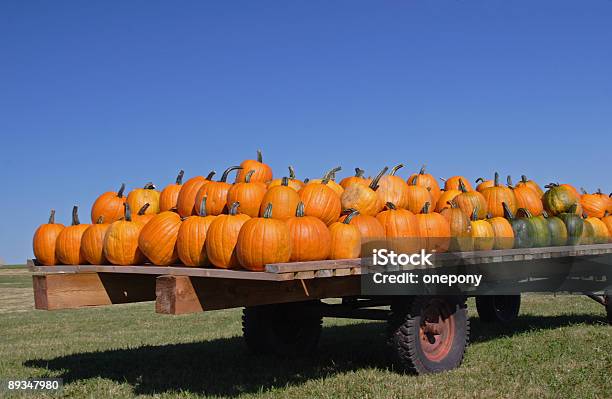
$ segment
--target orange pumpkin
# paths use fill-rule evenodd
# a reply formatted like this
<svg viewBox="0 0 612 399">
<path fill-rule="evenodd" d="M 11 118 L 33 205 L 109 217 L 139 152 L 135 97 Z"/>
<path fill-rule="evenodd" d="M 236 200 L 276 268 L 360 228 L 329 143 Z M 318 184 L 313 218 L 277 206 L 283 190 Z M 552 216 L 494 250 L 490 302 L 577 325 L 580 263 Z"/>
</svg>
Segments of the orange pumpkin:
<svg viewBox="0 0 612 399">
<path fill-rule="evenodd" d="M 594 244 L 602 244 L 610 242 L 610 234 L 607 225 L 600 219 L 596 217 L 588 217 L 583 221 L 592 227 L 593 231 L 593 235 L 592 240 Z"/>
<path fill-rule="evenodd" d="M 246 177 L 246 173 L 251 170 L 255 171 L 251 178 L 251 182 L 259 182 L 266 183 L 272 180 L 273 175 L 272 170 L 269 165 L 263 163 L 261 150 L 257 150 L 257 160 L 246 160 L 242 162 L 236 176 L 235 183 L 244 182 Z"/>
<path fill-rule="evenodd" d="M 310 216 L 305 216 L 304 211 L 304 204 L 301 202 L 297 205 L 296 216 L 287 220 L 287 225 L 291 242 L 292 251 L 291 252 L 290 261 L 310 261 L 327 259 L 330 253 L 331 247 L 331 236 L 328 227 L 320 219 Z"/>
<path fill-rule="evenodd" d="M 341 201 L 339 196 L 333 189 L 328 186 L 329 181 L 324 179 L 319 183 L 314 183 L 310 182 L 303 187 L 299 192 L 300 201 L 304 202 L 305 215 L 317 217 L 324 222 L 328 226 L 337 220 L 341 211 Z"/>
<path fill-rule="evenodd" d="M 230 206 L 228 215 L 220 215 L 211 223 L 207 233 L 206 244 L 206 252 L 210 261 L 214 266 L 225 269 L 238 267 L 240 265 L 236 254 L 236 246 L 240 230 L 245 222 L 251 219 L 248 215 L 238 213 L 239 203 L 234 203 Z"/>
<path fill-rule="evenodd" d="M 141 265 L 147 260 L 138 247 L 138 240 L 143 224 L 138 222 L 132 221 L 131 209 L 129 204 L 125 202 L 124 209 L 125 215 L 123 219 L 112 223 L 109 227 L 105 235 L 104 242 L 104 254 L 108 261 L 115 265 Z"/>
<path fill-rule="evenodd" d="M 584 189 L 582 189 L 583 193 L 580 198 L 580 203 L 582 207 L 584 213 L 590 217 L 600 218 L 604 217 L 606 211 L 608 207 L 608 199 L 604 194 L 603 198 L 599 193 L 588 194 Z"/>
<path fill-rule="evenodd" d="M 443 252 L 449 249 L 451 234 L 450 225 L 446 218 L 439 213 L 429 212 L 430 203 L 428 201 L 423 207 L 421 213 L 416 215 L 419 235 L 421 244 L 421 248 L 434 252 Z"/>
<path fill-rule="evenodd" d="M 448 222 L 449 224 L 452 241 L 450 248 L 454 250 L 462 250 L 464 251 L 472 249 L 471 230 L 471 225 L 470 218 L 458 206 L 455 201 L 451 200 L 448 208 L 443 209 L 440 213 Z"/>
<path fill-rule="evenodd" d="M 229 173 L 234 170 L 240 170 L 241 166 L 233 166 L 226 169 L 223 173 L 219 181 L 206 183 L 199 189 L 195 198 L 195 203 L 200 204 L 203 198 L 207 196 L 206 207 L 206 213 L 210 215 L 219 215 L 227 212 L 228 204 L 227 200 L 229 191 L 232 186 L 227 180 Z"/>
<path fill-rule="evenodd" d="M 434 176 L 425 172 L 425 165 L 423 165 L 418 173 L 411 175 L 408 180 L 408 183 L 419 186 L 423 186 L 429 190 L 432 198 L 431 204 L 436 204 L 440 196 L 440 188 Z"/>
<path fill-rule="evenodd" d="M 356 175 L 343 178 L 339 184 L 345 189 L 349 186 L 353 184 L 362 184 L 367 186 L 371 183 L 371 179 L 366 178 L 363 176 L 364 172 L 364 170 L 359 168 L 355 168 L 355 174 Z"/>
<path fill-rule="evenodd" d="M 543 209 L 543 205 L 541 199 L 542 195 L 538 194 L 530 185 L 525 184 L 517 186 L 513 188 L 512 181 L 510 175 L 507 178 L 508 187 L 513 190 L 514 195 L 516 199 L 516 208 L 523 208 L 529 210 L 533 216 L 537 216 L 542 215 Z"/>
<path fill-rule="evenodd" d="M 120 188 L 117 192 L 105 192 L 96 199 L 91 210 L 91 220 L 93 224 L 102 216 L 107 223 L 111 223 L 122 218 L 123 216 L 123 205 L 126 199 L 123 195 L 125 188 L 125 184 L 122 184 Z"/>
<path fill-rule="evenodd" d="M 368 215 L 363 215 L 357 212 L 353 217 L 352 221 L 352 225 L 356 226 L 360 232 L 362 245 L 369 242 L 376 241 L 382 241 L 385 237 L 385 229 L 381 223 L 376 217 Z M 343 210 L 343 215 L 338 219 L 342 223 L 349 215 L 356 210 L 351 209 Z"/>
<path fill-rule="evenodd" d="M 417 221 L 415 215 L 408 210 L 399 208 L 389 201 L 386 205 L 387 209 L 378 214 L 376 217 L 383 227 L 385 232 L 386 241 L 387 247 L 401 253 L 409 253 L 417 251 L 419 243 Z"/>
<path fill-rule="evenodd" d="M 330 259 L 351 259 L 358 258 L 361 252 L 361 235 L 359 230 L 355 225 L 351 224 L 352 218 L 358 215 L 358 211 L 353 211 L 346 216 L 342 222 L 335 222 L 329 226 L 329 228 L 331 239 Z"/>
<path fill-rule="evenodd" d="M 57 258 L 61 264 L 70 265 L 78 265 L 85 264 L 86 260 L 81 250 L 81 243 L 83 235 L 90 225 L 88 224 L 80 224 L 78 216 L 78 207 L 74 205 L 72 213 L 72 225 L 64 228 L 59 234 L 56 241 L 56 254 Z"/>
<path fill-rule="evenodd" d="M 108 264 L 108 261 L 105 256 L 103 247 L 105 235 L 111 224 L 103 223 L 105 217 L 100 216 L 96 224 L 90 225 L 83 234 L 81 244 L 81 250 L 86 261 L 91 264 L 96 265 L 101 265 Z"/>
<path fill-rule="evenodd" d="M 146 213 L 146 212 L 149 207 L 149 203 L 145 203 L 138 211 L 136 215 L 132 215 L 131 218 L 132 221 L 140 224 L 143 226 L 147 224 L 155 215 L 156 214 Z"/>
<path fill-rule="evenodd" d="M 493 249 L 512 249 L 514 246 L 514 232 L 510 223 L 507 218 L 503 217 L 495 217 L 491 218 L 488 218 L 487 221 L 491 226 L 493 230 L 494 234 L 494 242 Z"/>
<path fill-rule="evenodd" d="M 389 202 L 394 204 L 399 208 L 406 208 L 407 202 L 407 194 L 408 184 L 400 177 L 394 174 L 404 165 L 400 164 L 392 168 L 388 174 L 381 177 L 379 181 L 379 186 L 376 192 L 381 202 L 385 204 Z"/>
<path fill-rule="evenodd" d="M 486 205 L 485 215 L 488 211 L 493 217 L 500 217 L 504 216 L 504 210 L 502 204 L 504 201 L 514 214 L 517 208 L 516 203 L 516 199 L 513 192 L 510 188 L 504 186 L 499 183 L 499 174 L 495 171 L 494 184 L 492 187 L 487 188 L 482 191 L 482 194 L 485 199 Z"/>
<path fill-rule="evenodd" d="M 159 213 L 160 209 L 159 198 L 160 200 L 160 192 L 156 190 L 155 184 L 154 186 L 153 183 L 149 182 L 141 189 L 136 189 L 131 191 L 128 195 L 126 202 L 129 203 L 131 209 L 140 209 L 147 202 L 149 206 L 145 213 L 154 214 Z"/>
<path fill-rule="evenodd" d="M 325 180 L 328 187 L 332 189 L 339 196 L 343 195 L 344 189 L 342 186 L 335 182 L 336 172 L 340 171 L 342 167 L 336 167 L 327 172 L 321 179 L 315 179 L 309 180 L 306 185 L 310 184 L 314 184 L 321 183 Z"/>
<path fill-rule="evenodd" d="M 182 187 L 182 180 L 184 175 L 184 171 L 180 170 L 177 176 L 175 183 L 167 186 L 163 189 L 160 195 L 159 201 L 160 211 L 168 211 L 172 209 L 177 207 L 177 203 L 178 197 Z"/>
<path fill-rule="evenodd" d="M 384 207 L 384 203 L 381 198 L 376 192 L 379 188 L 379 181 L 388 169 L 388 167 L 384 167 L 368 186 L 361 184 L 354 184 L 347 187 L 341 197 L 341 205 L 342 209 L 353 209 L 359 211 L 360 215 L 365 215 L 374 216 L 380 212 Z"/>
<path fill-rule="evenodd" d="M 201 176 L 196 176 L 188 180 L 181 187 L 177 201 L 177 206 L 178 212 L 181 217 L 185 217 L 197 214 L 196 199 L 197 194 L 203 185 L 210 183 L 216 171 L 211 171 L 207 177 Z M 198 202 L 199 205 L 202 202 Z"/>
<path fill-rule="evenodd" d="M 231 204 L 239 201 L 241 212 L 251 217 L 257 217 L 259 214 L 262 201 L 267 191 L 266 184 L 259 182 L 251 182 L 251 178 L 254 173 L 254 170 L 250 170 L 247 174 L 244 182 L 237 183 L 231 186 L 227 194 L 227 198 L 226 203 Z"/>
<path fill-rule="evenodd" d="M 306 184 L 296 178 L 294 168 L 291 166 L 288 167 L 289 171 L 288 186 L 296 191 L 298 191 Z M 270 181 L 267 186 L 268 189 L 272 188 L 272 187 L 281 185 L 282 183 L 282 178 L 278 178 L 280 179 L 275 179 Z"/>
<path fill-rule="evenodd" d="M 492 226 L 488 221 L 484 220 L 477 220 L 477 210 L 474 210 L 471 220 L 471 230 L 473 242 L 473 249 L 478 251 L 479 250 L 490 250 L 494 248 L 495 242 L 495 233 Z"/>
<path fill-rule="evenodd" d="M 246 269 L 253 271 L 264 271 L 265 264 L 289 262 L 292 251 L 292 241 L 287 223 L 283 221 L 272 218 L 272 204 L 268 203 L 262 218 L 253 218 L 245 222 L 239 233 L 236 246 L 236 253 L 240 265 Z"/>
<path fill-rule="evenodd" d="M 494 180 L 487 180 L 481 177 L 480 177 L 474 182 L 478 183 L 476 189 L 476 191 L 481 192 L 485 189 L 494 186 Z"/>
<path fill-rule="evenodd" d="M 206 215 L 205 206 L 206 196 L 200 206 L 199 215 L 191 216 L 183 220 L 179 229 L 176 243 L 177 253 L 182 263 L 187 266 L 205 266 L 210 264 L 206 251 L 205 243 L 208 233 L 208 229 L 217 216 L 210 215 Z"/>
<path fill-rule="evenodd" d="M 516 188 L 522 187 L 524 186 L 530 188 L 536 192 L 539 196 L 540 199 L 543 196 L 544 192 L 540 186 L 532 180 L 528 180 L 526 176 L 522 174 L 521 179 L 518 183 L 517 182 Z"/>
<path fill-rule="evenodd" d="M 487 206 L 486 201 L 484 197 L 480 192 L 476 191 L 468 191 L 462 180 L 461 179 L 459 185 L 461 193 L 452 199 L 457 203 L 458 207 L 467 215 L 472 215 L 475 209 L 477 209 L 477 217 L 480 219 L 484 219 L 487 214 Z"/>
<path fill-rule="evenodd" d="M 50 216 L 47 224 L 43 224 L 38 227 L 33 238 L 33 250 L 37 263 L 46 266 L 52 266 L 57 264 L 58 260 L 56 256 L 56 241 L 58 236 L 65 226 L 62 224 L 55 223 L 55 210 L 51 210 Z"/>
<path fill-rule="evenodd" d="M 612 215 L 609 214 L 609 212 L 606 212 L 605 216 L 601 219 L 603 223 L 607 226 L 609 234 L 609 235 L 612 239 Z"/>
<path fill-rule="evenodd" d="M 429 189 L 422 185 L 417 185 L 417 177 L 413 176 L 412 178 L 408 180 L 408 186 L 406 190 L 406 208 L 415 214 L 419 213 L 423 207 L 425 203 L 434 203 L 433 197 Z"/>
<path fill-rule="evenodd" d="M 178 233 L 181 223 L 181 218 L 177 213 L 170 211 L 164 211 L 154 216 L 142 229 L 139 236 L 138 243 L 139 247 L 142 252 L 153 264 L 163 266 L 174 264 L 178 261 L 178 254 L 176 248 L 176 244 Z"/>
<path fill-rule="evenodd" d="M 269 202 L 273 205 L 275 211 L 273 214 L 273 218 L 281 220 L 286 220 L 294 216 L 297 207 L 300 200 L 300 195 L 293 189 L 289 187 L 289 178 L 285 177 L 282 180 L 281 185 L 274 186 L 267 190 L 262 199 L 259 211 L 259 215 L 263 215 L 265 208 Z"/>
<path fill-rule="evenodd" d="M 473 189 L 471 185 L 467 179 L 465 177 L 461 176 L 453 176 L 447 179 L 441 178 L 441 180 L 445 182 L 444 189 L 445 191 L 454 190 L 459 190 L 459 181 L 461 180 L 468 191 L 473 191 Z"/>
<path fill-rule="evenodd" d="M 437 212 L 441 212 L 442 210 L 450 207 L 449 202 L 451 201 L 457 196 L 462 193 L 460 190 L 450 189 L 451 190 L 446 190 L 442 191 L 435 208 L 436 213 Z"/>
</svg>

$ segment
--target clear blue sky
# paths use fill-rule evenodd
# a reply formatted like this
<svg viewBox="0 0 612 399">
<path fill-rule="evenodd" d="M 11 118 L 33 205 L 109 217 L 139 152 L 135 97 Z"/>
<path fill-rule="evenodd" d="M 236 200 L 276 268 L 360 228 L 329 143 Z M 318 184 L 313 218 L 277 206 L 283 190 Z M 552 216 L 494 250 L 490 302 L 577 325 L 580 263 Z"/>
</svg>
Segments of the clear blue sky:
<svg viewBox="0 0 612 399">
<path fill-rule="evenodd" d="M 93 3 L 7 0 L 0 2 L 0 132 L 2 139 L 0 257 L 9 263 L 22 262 L 31 255 L 31 238 L 36 226 L 46 220 L 50 207 L 57 209 L 59 221 L 67 223 L 73 203 L 82 206 L 82 221 L 88 221 L 90 205 L 99 193 L 116 188 L 124 181 L 130 189 L 151 180 L 162 186 L 172 181 L 179 168 L 184 168 L 188 177 L 239 163 L 260 148 L 277 174 L 284 174 L 286 165 L 294 164 L 299 177 L 313 177 L 340 163 L 348 174 L 357 165 L 372 173 L 386 164 L 405 163 L 404 177 L 425 161 L 436 176 L 463 174 L 471 179 L 498 171 L 504 175 L 525 173 L 543 183 L 555 180 L 612 191 L 612 1 L 347 1 L 179 2 L 139 1 Z"/>
</svg>

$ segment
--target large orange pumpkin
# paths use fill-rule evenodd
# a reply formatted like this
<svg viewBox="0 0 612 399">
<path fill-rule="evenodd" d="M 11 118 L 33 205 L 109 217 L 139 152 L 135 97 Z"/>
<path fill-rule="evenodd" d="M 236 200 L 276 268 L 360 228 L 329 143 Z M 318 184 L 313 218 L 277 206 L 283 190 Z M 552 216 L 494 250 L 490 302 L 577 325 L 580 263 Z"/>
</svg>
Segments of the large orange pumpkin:
<svg viewBox="0 0 612 399">
<path fill-rule="evenodd" d="M 205 244 L 208 233 L 208 229 L 217 216 L 210 215 L 206 215 L 205 206 L 206 196 L 200 206 L 199 215 L 191 216 L 183 220 L 178 232 L 176 245 L 178 257 L 185 266 L 205 266 L 209 264 Z"/>
<path fill-rule="evenodd" d="M 90 225 L 88 224 L 80 224 L 78 216 L 78 207 L 74 205 L 72 213 L 72 225 L 64 228 L 59 234 L 56 241 L 56 254 L 57 258 L 61 264 L 70 265 L 78 265 L 85 264 L 86 260 L 81 250 L 81 243 L 83 235 Z"/>
<path fill-rule="evenodd" d="M 465 177 L 461 176 L 453 176 L 447 179 L 441 178 L 445 183 L 444 188 L 445 191 L 454 190 L 459 190 L 459 181 L 462 181 L 465 187 L 468 191 L 473 191 L 473 189 L 471 185 L 467 179 Z"/>
<path fill-rule="evenodd" d="M 138 240 L 143 224 L 133 221 L 129 204 L 125 202 L 125 214 L 124 219 L 113 222 L 109 227 L 105 235 L 104 242 L 104 252 L 105 256 L 109 262 L 115 265 L 141 265 L 147 260 L 138 247 Z"/>
<path fill-rule="evenodd" d="M 216 171 L 211 171 L 207 177 L 201 176 L 196 176 L 186 181 L 181 187 L 177 201 L 177 206 L 178 212 L 181 217 L 185 217 L 197 214 L 196 199 L 197 194 L 203 185 L 210 183 Z"/>
<path fill-rule="evenodd" d="M 504 216 L 504 210 L 502 204 L 504 201 L 513 213 L 517 210 L 516 199 L 512 190 L 509 188 L 500 184 L 499 179 L 499 174 L 495 171 L 494 186 L 481 190 L 486 203 L 486 209 L 485 214 L 489 213 L 494 217 L 500 217 Z M 477 216 L 481 219 L 481 214 Z"/>
<path fill-rule="evenodd" d="M 250 170 L 247 174 L 244 182 L 236 183 L 231 186 L 227 194 L 227 198 L 226 202 L 229 204 L 236 202 L 240 203 L 241 212 L 251 217 L 257 217 L 259 214 L 262 201 L 267 191 L 266 184 L 259 182 L 252 182 L 250 177 L 254 174 L 254 170 Z"/>
<path fill-rule="evenodd" d="M 388 174 L 381 177 L 379 181 L 379 186 L 376 193 L 383 204 L 392 203 L 399 208 L 406 208 L 407 202 L 407 192 L 408 186 L 404 179 L 394 174 L 404 165 L 398 164 L 390 170 Z"/>
<path fill-rule="evenodd" d="M 608 243 L 610 239 L 610 234 L 607 225 L 600 219 L 596 217 L 588 217 L 583 221 L 592 227 L 593 231 L 593 235 L 592 240 L 594 244 L 601 244 Z"/>
<path fill-rule="evenodd" d="M 184 175 L 184 171 L 180 170 L 177 176 L 175 183 L 167 186 L 161 192 L 159 201 L 160 211 L 168 211 L 172 209 L 177 207 L 178 197 L 182 187 L 182 180 Z"/>
<path fill-rule="evenodd" d="M 200 204 L 203 198 L 207 196 L 206 207 L 206 213 L 210 215 L 219 215 L 227 212 L 228 206 L 227 200 L 229 191 L 232 186 L 227 180 L 229 173 L 234 170 L 241 170 L 239 166 L 233 166 L 226 169 L 223 173 L 220 179 L 216 182 L 210 182 L 202 185 L 195 198 L 195 203 Z"/>
<path fill-rule="evenodd" d="M 49 266 L 55 265 L 58 261 L 56 255 L 56 241 L 58 236 L 65 226 L 62 224 L 55 223 L 55 210 L 51 210 L 50 216 L 48 222 L 39 226 L 36 231 L 33 238 L 33 250 L 37 263 L 42 265 Z"/>
<path fill-rule="evenodd" d="M 339 184 L 335 182 L 336 173 L 342 169 L 338 166 L 328 171 L 322 178 L 318 179 L 310 179 L 306 185 L 310 184 L 314 184 L 321 183 L 326 180 L 326 185 L 334 191 L 339 197 L 344 193 L 344 188 Z"/>
<path fill-rule="evenodd" d="M 471 229 L 471 224 L 470 219 L 457 204 L 454 200 L 450 200 L 448 208 L 443 209 L 440 213 L 443 217 L 445 217 L 449 224 L 452 241 L 450 248 L 453 250 L 472 250 Z"/>
<path fill-rule="evenodd" d="M 125 202 L 129 203 L 131 209 L 140 209 L 146 203 L 150 204 L 145 213 L 151 214 L 155 214 L 159 213 L 160 209 L 159 198 L 160 200 L 160 192 L 158 191 L 153 183 L 149 182 L 143 188 L 139 189 L 135 189 L 130 192 Z"/>
<path fill-rule="evenodd" d="M 358 211 L 353 211 L 345 217 L 343 221 L 335 222 L 329 226 L 329 228 L 331 239 L 330 259 L 349 259 L 358 258 L 361 252 L 361 235 L 359 230 L 355 225 L 351 224 L 352 218 L 358 215 Z"/>
<path fill-rule="evenodd" d="M 300 200 L 300 195 L 294 189 L 289 187 L 289 178 L 285 177 L 282 180 L 281 185 L 274 186 L 267 190 L 262 199 L 259 214 L 263 216 L 263 214 L 268 203 L 272 204 L 274 209 L 273 218 L 282 220 L 286 220 L 294 216 L 297 207 Z"/>
<path fill-rule="evenodd" d="M 477 220 L 477 212 L 475 209 L 471 218 L 471 231 L 473 242 L 473 249 L 478 251 L 479 250 L 490 250 L 494 248 L 495 242 L 495 233 L 492 226 L 488 221 L 484 220 Z"/>
<path fill-rule="evenodd" d="M 493 229 L 494 235 L 494 242 L 493 249 L 512 249 L 514 246 L 514 232 L 510 223 L 505 217 L 495 217 L 491 218 L 488 218 L 487 221 Z"/>
<path fill-rule="evenodd" d="M 541 195 L 533 189 L 531 185 L 524 184 L 513 187 L 511 178 L 509 175 L 507 178 L 508 187 L 513 190 L 514 195 L 516 199 L 516 208 L 522 208 L 527 209 L 534 216 L 538 216 L 542 214 L 543 210 L 543 205 L 541 199 Z"/>
<path fill-rule="evenodd" d="M 364 177 L 364 170 L 359 168 L 355 168 L 355 174 L 354 176 L 350 176 L 343 178 L 339 184 L 345 189 L 349 186 L 353 184 L 360 184 L 369 185 L 371 181 L 370 179 Z"/>
<path fill-rule="evenodd" d="M 385 235 L 385 229 L 381 223 L 376 217 L 368 215 L 363 215 L 357 212 L 354 216 L 351 223 L 359 229 L 361 238 L 362 245 L 375 241 L 384 241 Z M 337 221 L 343 222 L 351 214 L 356 211 L 352 209 L 343 210 L 343 215 Z"/>
<path fill-rule="evenodd" d="M 287 223 L 281 220 L 271 218 L 272 214 L 272 204 L 268 204 L 262 218 L 253 218 L 245 222 L 239 233 L 236 246 L 236 253 L 240 265 L 246 269 L 253 271 L 263 271 L 266 264 L 288 262 L 292 252 L 292 241 Z"/>
<path fill-rule="evenodd" d="M 411 175 L 408 180 L 408 183 L 419 186 L 423 186 L 429 190 L 432 198 L 431 204 L 436 204 L 437 201 L 440 195 L 440 188 L 435 177 L 432 175 L 425 172 L 425 165 L 423 165 L 418 173 Z"/>
<path fill-rule="evenodd" d="M 476 191 L 481 192 L 485 189 L 494 186 L 494 180 L 488 180 L 481 177 L 478 177 L 475 182 L 478 183 L 476 189 Z"/>
<path fill-rule="evenodd" d="M 419 241 L 418 236 L 418 229 L 416 217 L 413 213 L 405 209 L 397 208 L 392 202 L 387 202 L 385 210 L 379 213 L 376 217 L 383 227 L 385 232 L 386 242 L 387 247 L 396 251 L 406 253 L 410 253 L 418 250 Z"/>
<path fill-rule="evenodd" d="M 434 199 L 429 189 L 423 185 L 418 185 L 416 175 L 409 179 L 408 180 L 408 186 L 406 190 L 406 208 L 415 214 L 419 213 L 423 207 L 425 203 L 434 203 Z"/>
<path fill-rule="evenodd" d="M 608 207 L 608 198 L 597 193 L 589 194 L 582 188 L 583 193 L 580 198 L 580 203 L 582 207 L 584 213 L 590 217 L 603 218 Z"/>
<path fill-rule="evenodd" d="M 292 246 L 290 261 L 310 261 L 327 259 L 331 250 L 331 236 L 328 227 L 320 219 L 310 216 L 305 216 L 304 211 L 304 204 L 300 202 L 297 207 L 296 216 L 287 220 L 287 224 Z"/>
<path fill-rule="evenodd" d="M 450 225 L 446 218 L 439 213 L 429 212 L 430 203 L 428 202 L 424 204 L 421 213 L 416 215 L 419 234 L 421 244 L 421 248 L 434 252 L 443 252 L 449 249 L 451 234 Z"/>
<path fill-rule="evenodd" d="M 324 222 L 328 226 L 337 220 L 341 212 L 341 202 L 340 197 L 333 189 L 328 186 L 329 179 L 323 179 L 321 183 L 314 183 L 310 182 L 303 187 L 299 192 L 300 200 L 304 203 L 305 215 L 317 217 Z"/>
<path fill-rule="evenodd" d="M 449 202 L 451 201 L 457 196 L 462 193 L 460 190 L 451 189 L 449 190 L 445 190 L 441 191 L 441 193 L 440 197 L 437 202 L 435 209 L 436 212 L 440 212 L 444 209 L 449 208 L 450 206 Z"/>
<path fill-rule="evenodd" d="M 210 225 L 208 229 L 206 241 L 206 252 L 210 261 L 214 266 L 225 269 L 238 267 L 240 265 L 236 254 L 236 246 L 239 233 L 244 223 L 251 219 L 248 215 L 238 214 L 239 203 L 234 203 L 230 206 L 228 215 L 219 215 Z"/>
<path fill-rule="evenodd" d="M 261 150 L 257 150 L 257 160 L 246 160 L 242 162 L 236 176 L 235 183 L 244 182 L 246 177 L 246 173 L 251 170 L 255 171 L 251 178 L 251 182 L 259 182 L 266 183 L 272 180 L 273 175 L 272 170 L 269 165 L 263 163 L 262 155 Z"/>
<path fill-rule="evenodd" d="M 143 227 L 139 235 L 138 244 L 141 251 L 153 264 L 163 266 L 171 265 L 177 262 L 178 258 L 178 254 L 176 248 L 177 235 L 181 224 L 181 218 L 177 213 L 170 211 L 165 211 L 156 215 Z"/>
<path fill-rule="evenodd" d="M 371 182 L 369 185 L 355 184 L 348 186 L 341 197 L 341 203 L 342 209 L 353 209 L 359 211 L 360 215 L 365 215 L 374 216 L 380 212 L 384 207 L 384 203 L 381 198 L 376 192 L 379 188 L 379 181 L 388 169 L 388 167 L 384 167 L 379 173 Z"/>
<path fill-rule="evenodd" d="M 478 191 L 468 191 L 462 180 L 460 180 L 459 186 L 461 193 L 452 199 L 457 203 L 457 204 L 460 209 L 467 215 L 472 215 L 475 209 L 477 210 L 477 217 L 480 219 L 484 219 L 487 214 L 487 204 L 485 199 L 483 195 Z"/>
<path fill-rule="evenodd" d="M 107 231 L 111 224 L 104 223 L 104 217 L 100 216 L 96 224 L 90 225 L 83 234 L 81 244 L 81 250 L 86 261 L 91 264 L 96 265 L 101 265 L 109 263 L 104 254 L 104 238 Z"/>
<path fill-rule="evenodd" d="M 540 199 L 543 196 L 544 192 L 540 186 L 535 182 L 532 180 L 528 180 L 526 176 L 522 174 L 521 179 L 518 183 L 517 182 L 516 188 L 522 187 L 524 186 L 530 188 L 536 192 L 539 196 Z"/>
<path fill-rule="evenodd" d="M 305 184 L 305 183 L 300 180 L 296 178 L 295 172 L 293 167 L 289 165 L 288 170 L 289 168 L 288 186 L 298 192 Z M 271 187 L 282 185 L 282 178 L 278 178 L 270 181 L 267 186 L 268 189 L 273 188 Z"/>
<path fill-rule="evenodd" d="M 96 199 L 91 210 L 91 220 L 93 224 L 102 216 L 107 223 L 111 223 L 122 218 L 123 216 L 123 204 L 126 200 L 123 194 L 125 189 L 125 184 L 122 184 L 120 188 L 117 192 L 105 192 Z"/>
</svg>

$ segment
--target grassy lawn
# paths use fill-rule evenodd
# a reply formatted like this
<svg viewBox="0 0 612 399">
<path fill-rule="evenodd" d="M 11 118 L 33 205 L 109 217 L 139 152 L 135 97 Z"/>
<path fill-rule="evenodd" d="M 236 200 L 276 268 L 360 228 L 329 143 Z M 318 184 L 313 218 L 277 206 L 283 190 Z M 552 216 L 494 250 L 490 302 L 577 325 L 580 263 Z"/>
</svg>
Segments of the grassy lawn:
<svg viewBox="0 0 612 399">
<path fill-rule="evenodd" d="M 386 360 L 384 340 L 385 323 L 326 319 L 318 353 L 307 358 L 287 360 L 249 355 L 241 339 L 240 309 L 182 316 L 156 315 L 152 303 L 118 305 L 110 307 L 48 312 L 32 310 L 31 280 L 24 270 L 0 268 L 0 378 L 61 377 L 66 385 L 61 395 L 68 397 L 158 397 L 162 398 L 217 397 L 311 397 L 326 398 L 349 397 L 390 398 L 404 397 L 473 398 L 487 397 L 590 398 L 612 398 L 612 328 L 605 323 L 603 307 L 586 298 L 574 296 L 528 296 L 524 298 L 521 316 L 510 328 L 480 323 L 471 300 L 472 342 L 461 369 L 446 373 L 420 377 L 399 374 L 390 369 Z"/>
</svg>

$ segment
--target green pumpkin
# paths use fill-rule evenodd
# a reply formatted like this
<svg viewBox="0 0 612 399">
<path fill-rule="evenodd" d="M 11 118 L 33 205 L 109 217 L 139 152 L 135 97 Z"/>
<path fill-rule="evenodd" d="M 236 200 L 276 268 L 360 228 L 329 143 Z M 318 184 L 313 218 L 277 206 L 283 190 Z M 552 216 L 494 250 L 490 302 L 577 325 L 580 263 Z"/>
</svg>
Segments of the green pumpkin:
<svg viewBox="0 0 612 399">
<path fill-rule="evenodd" d="M 546 219 L 542 216 L 533 216 L 528 209 L 520 208 L 517 212 L 517 216 L 521 215 L 521 219 L 525 218 L 529 220 L 532 226 L 531 236 L 532 240 L 532 247 L 543 247 L 550 246 L 551 240 L 551 234 Z"/>
<path fill-rule="evenodd" d="M 542 198 L 544 208 L 550 216 L 554 216 L 568 212 L 572 207 L 577 205 L 578 199 L 570 189 L 566 187 L 562 187 L 557 183 L 551 183 L 545 187 L 549 189 L 544 194 Z"/>
<path fill-rule="evenodd" d="M 558 217 L 545 215 L 548 225 L 551 237 L 551 246 L 563 246 L 567 244 L 568 236 L 567 229 L 564 222 Z"/>
<path fill-rule="evenodd" d="M 517 211 L 517 215 L 522 215 L 521 217 L 515 218 L 505 203 L 503 203 L 505 214 L 512 226 L 515 237 L 515 248 L 528 248 L 549 246 L 551 241 L 550 232 L 548 225 L 548 223 L 544 217 L 533 217 L 528 210 L 521 208 Z"/>
<path fill-rule="evenodd" d="M 580 243 L 585 224 L 582 218 L 574 213 L 576 208 L 575 206 L 570 208 L 569 212 L 558 215 L 558 216 L 564 223 L 566 227 L 567 233 L 567 245 L 577 245 Z"/>
</svg>

